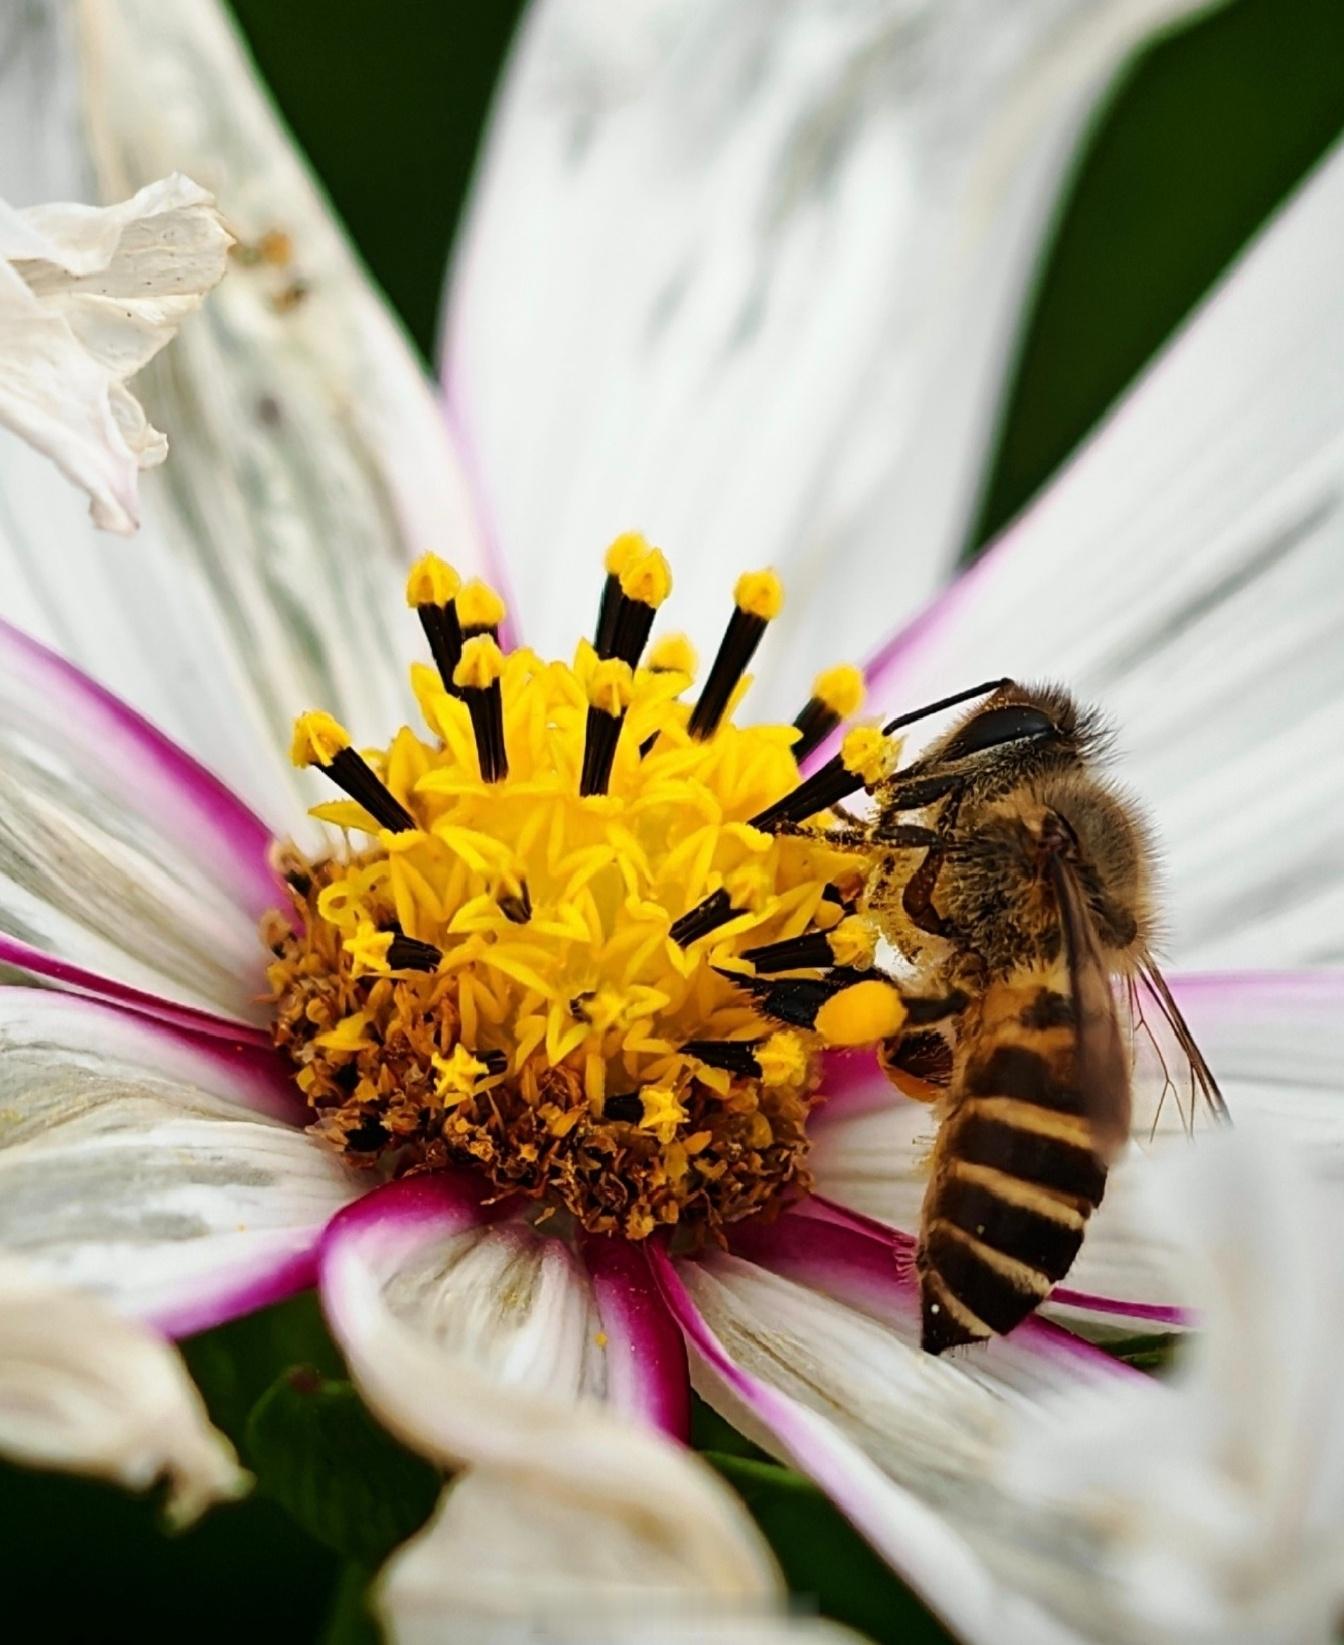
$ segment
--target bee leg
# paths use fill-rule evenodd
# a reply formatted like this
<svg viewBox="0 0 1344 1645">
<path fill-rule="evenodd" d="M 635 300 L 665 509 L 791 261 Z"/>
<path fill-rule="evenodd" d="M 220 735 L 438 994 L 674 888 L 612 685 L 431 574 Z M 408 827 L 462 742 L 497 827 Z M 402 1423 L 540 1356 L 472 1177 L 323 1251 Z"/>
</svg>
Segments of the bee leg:
<svg viewBox="0 0 1344 1645">
<path fill-rule="evenodd" d="M 773 826 L 772 832 L 778 836 L 809 838 L 843 849 L 870 850 L 874 844 L 901 849 L 933 848 L 939 841 L 939 836 L 934 830 L 914 825 L 897 825 L 892 828 L 884 828 L 879 835 L 866 825 L 825 828 L 813 827 L 804 822 L 782 820 Z"/>
<path fill-rule="evenodd" d="M 932 1024 L 957 1015 L 966 1003 L 966 996 L 954 993 L 943 999 L 909 998 L 905 1001 L 911 1014 L 901 1031 L 882 1042 L 878 1049 L 878 1061 L 888 1079 L 902 1094 L 915 1100 L 932 1102 L 944 1095 L 950 1085 L 953 1071 L 953 1053 L 951 1041 L 946 1032 Z"/>
</svg>

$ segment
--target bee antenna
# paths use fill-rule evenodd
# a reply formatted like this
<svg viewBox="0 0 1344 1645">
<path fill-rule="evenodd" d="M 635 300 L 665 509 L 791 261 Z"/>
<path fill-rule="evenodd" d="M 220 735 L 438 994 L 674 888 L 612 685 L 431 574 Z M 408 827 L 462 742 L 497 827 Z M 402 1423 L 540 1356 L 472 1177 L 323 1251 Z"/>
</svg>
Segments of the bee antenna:
<svg viewBox="0 0 1344 1645">
<path fill-rule="evenodd" d="M 975 697 L 988 695 L 1014 685 L 1014 680 L 1006 677 L 985 682 L 898 716 L 882 727 L 883 735 L 889 735 L 895 731 L 948 708 L 956 706 Z"/>
</svg>

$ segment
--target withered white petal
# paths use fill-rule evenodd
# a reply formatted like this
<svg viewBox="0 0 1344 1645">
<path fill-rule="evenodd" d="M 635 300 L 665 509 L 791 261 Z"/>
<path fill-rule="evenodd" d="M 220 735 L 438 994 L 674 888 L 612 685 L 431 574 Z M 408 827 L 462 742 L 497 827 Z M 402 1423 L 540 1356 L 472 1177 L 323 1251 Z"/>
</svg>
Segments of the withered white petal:
<svg viewBox="0 0 1344 1645">
<path fill-rule="evenodd" d="M 175 174 L 141 187 L 131 198 L 108 208 L 74 204 L 51 204 L 18 210 L 0 199 L 0 422 L 54 461 L 68 479 L 88 493 L 94 523 L 126 534 L 139 524 L 138 473 L 164 460 L 168 441 L 149 422 L 139 402 L 125 385 L 171 338 L 223 276 L 230 239 L 210 195 L 187 177 Z"/>
<path fill-rule="evenodd" d="M 474 1468 L 448 1488 L 431 1523 L 393 1556 L 380 1579 L 378 1599 L 382 1616 L 396 1645 L 514 1645 L 541 1637 L 558 1645 L 839 1645 L 858 1637 L 829 1623 L 790 1620 L 782 1614 L 783 1590 L 765 1549 L 754 1541 L 743 1510 L 698 1458 L 662 1447 L 667 1475 L 651 1483 L 644 1512 L 633 1514 L 586 1493 L 579 1482 Z M 693 1513 L 704 1529 L 722 1536 L 737 1550 L 746 1542 L 753 1557 L 728 1586 L 722 1566 L 688 1561 L 684 1540 L 672 1516 Z M 612 1420 L 611 1445 L 624 1446 L 629 1433 Z M 673 1475 L 679 1488 L 673 1497 L 660 1494 Z"/>
<path fill-rule="evenodd" d="M 838 642 L 862 653 L 946 578 L 967 526 L 1027 283 L 1080 127 L 1117 64 L 1145 31 L 1189 8 L 1156 0 L 1098 6 L 1083 0 L 841 6 L 668 0 L 616 8 L 589 0 L 546 0 L 528 18 L 494 125 L 449 295 L 446 379 L 451 404 L 473 455 L 530 640 L 547 647 L 589 618 L 573 571 L 618 531 L 637 526 L 675 551 L 698 643 L 712 645 L 726 614 L 733 564 L 774 562 L 790 593 L 765 669 L 774 710 L 796 708 L 809 675 Z"/>
<path fill-rule="evenodd" d="M 1344 1211 L 1336 1183 L 1322 1181 L 1268 1128 L 1252 1125 L 1171 1159 L 1151 1175 L 1149 1213 L 1182 1255 L 1188 1291 L 1203 1321 L 1168 1380 L 1073 1394 L 1019 1417 L 993 1482 L 1005 1497 L 1004 1523 L 1034 1549 L 1034 1580 L 1052 1604 L 1110 1641 L 1326 1641 L 1335 1637 L 1344 1596 L 1344 1409 L 1337 1378 L 1344 1307 Z"/>
<path fill-rule="evenodd" d="M 168 1510 L 178 1523 L 191 1522 L 212 1503 L 240 1496 L 249 1484 L 227 1439 L 211 1426 L 202 1401 L 175 1352 L 155 1333 L 118 1315 L 95 1298 L 56 1286 L 10 1258 L 0 1258 L 0 1454 L 26 1465 L 96 1475 L 141 1492 L 163 1478 L 169 1483 Z"/>
</svg>

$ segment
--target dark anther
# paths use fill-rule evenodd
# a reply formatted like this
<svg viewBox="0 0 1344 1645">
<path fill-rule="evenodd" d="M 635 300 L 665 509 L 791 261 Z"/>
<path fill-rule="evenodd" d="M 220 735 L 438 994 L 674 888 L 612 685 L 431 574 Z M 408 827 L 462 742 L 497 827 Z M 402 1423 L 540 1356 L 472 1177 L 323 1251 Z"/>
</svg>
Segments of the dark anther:
<svg viewBox="0 0 1344 1645">
<path fill-rule="evenodd" d="M 801 735 L 792 750 L 795 759 L 799 764 L 829 736 L 841 724 L 841 717 L 827 704 L 817 697 L 811 697 L 792 723 Z"/>
<path fill-rule="evenodd" d="M 370 1116 L 363 1118 L 358 1126 L 346 1132 L 343 1139 L 346 1150 L 363 1153 L 372 1153 L 381 1149 L 389 1139 L 388 1133 L 380 1120 L 375 1117 Z"/>
<path fill-rule="evenodd" d="M 461 696 L 461 691 L 453 682 L 453 673 L 460 659 L 464 636 L 457 615 L 455 603 L 450 601 L 442 605 L 424 604 L 417 607 L 417 614 L 445 689 L 454 696 Z"/>
<path fill-rule="evenodd" d="M 752 963 L 758 975 L 762 975 L 800 968 L 830 968 L 834 959 L 827 934 L 822 932 L 810 932 L 799 936 L 745 951 L 741 957 Z"/>
<path fill-rule="evenodd" d="M 363 807 L 384 827 L 393 832 L 410 831 L 417 826 L 413 817 L 391 793 L 359 754 L 350 746 L 337 752 L 330 763 L 320 767 L 342 790 Z"/>
<path fill-rule="evenodd" d="M 754 1053 L 759 1041 L 718 1041 L 700 1040 L 687 1042 L 681 1046 L 682 1052 L 711 1067 L 720 1069 L 740 1078 L 759 1078 L 761 1069 Z"/>
<path fill-rule="evenodd" d="M 614 757 L 625 717 L 624 712 L 614 716 L 596 705 L 590 705 L 587 714 L 584 750 L 580 784 L 580 795 L 584 797 L 603 794 L 607 792 Z"/>
<path fill-rule="evenodd" d="M 482 778 L 487 784 L 502 780 L 508 776 L 508 762 L 504 736 L 501 682 L 497 679 L 483 687 L 466 687 L 461 693 L 468 707 L 477 748 Z"/>
<path fill-rule="evenodd" d="M 846 767 L 840 755 L 836 755 L 793 790 L 751 819 L 751 826 L 769 832 L 780 822 L 801 822 L 864 788 L 863 778 Z"/>
<path fill-rule="evenodd" d="M 693 739 L 704 740 L 712 736 L 718 728 L 731 696 L 752 658 L 767 627 L 767 619 L 735 605 L 704 687 L 690 718 L 688 730 Z"/>
<path fill-rule="evenodd" d="M 471 1053 L 475 1060 L 484 1065 L 488 1076 L 498 1076 L 506 1072 L 509 1065 L 508 1055 L 503 1051 L 498 1049 L 476 1050 Z"/>
<path fill-rule="evenodd" d="M 512 923 L 521 925 L 528 923 L 532 915 L 532 908 L 528 887 L 524 883 L 518 895 L 508 895 L 498 898 L 497 904 L 504 916 Z"/>
<path fill-rule="evenodd" d="M 433 945 L 398 933 L 394 936 L 387 953 L 387 963 L 390 970 L 413 970 L 431 972 L 436 970 L 442 957 L 441 950 Z"/>
<path fill-rule="evenodd" d="M 753 996 L 763 1014 L 791 1026 L 809 1028 L 814 1025 L 818 1012 L 829 999 L 866 975 L 847 967 L 837 967 L 828 978 L 820 979 L 786 979 L 773 981 L 767 977 L 750 977 L 726 971 L 719 973 Z"/>
<path fill-rule="evenodd" d="M 672 924 L 669 934 L 674 942 L 683 948 L 737 916 L 738 911 L 732 907 L 727 891 L 720 889 L 712 894 L 694 908 L 681 916 Z"/>
</svg>

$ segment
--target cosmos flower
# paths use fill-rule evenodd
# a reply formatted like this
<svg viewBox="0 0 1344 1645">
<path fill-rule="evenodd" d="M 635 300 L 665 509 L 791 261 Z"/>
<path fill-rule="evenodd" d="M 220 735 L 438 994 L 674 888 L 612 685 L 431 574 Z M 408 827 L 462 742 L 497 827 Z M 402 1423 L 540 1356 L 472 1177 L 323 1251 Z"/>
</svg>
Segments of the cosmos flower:
<svg viewBox="0 0 1344 1645">
<path fill-rule="evenodd" d="M 984 16 L 796 6 L 787 15 L 655 7 L 595 33 L 587 7 L 540 6 L 522 38 L 460 252 L 447 329 L 448 426 L 210 5 L 92 0 L 43 10 L 18 45 L 59 77 L 77 23 L 93 89 L 82 111 L 107 191 L 180 163 L 214 188 L 240 241 L 239 267 L 152 377 L 176 449 L 131 558 L 83 541 L 45 469 L 6 449 L 1 725 L 6 757 L 0 960 L 62 988 L 2 995 L 4 1100 L 42 1128 L 0 1148 L 0 1246 L 172 1333 L 202 1328 L 318 1280 L 331 1324 L 370 1403 L 408 1442 L 468 1470 L 386 1586 L 398 1617 L 427 1606 L 425 1570 L 452 1584 L 478 1525 L 459 1492 L 500 1513 L 511 1489 L 633 1514 L 646 1439 L 581 1410 L 596 1399 L 675 1436 L 685 1432 L 688 1375 L 741 1429 L 813 1474 L 892 1563 L 964 1633 L 1025 1600 L 988 1576 L 974 1513 L 1018 1406 L 1133 1375 L 1057 1321 L 1177 1326 L 1189 1293 L 1138 1203 L 1142 1156 L 1120 1167 L 1052 1317 L 950 1363 L 921 1356 L 912 1286 L 895 1257 L 912 1228 L 925 1110 L 901 1100 L 856 1053 L 831 1054 L 813 1091 L 816 1041 L 766 1024 L 715 967 L 816 924 L 847 868 L 743 827 L 797 777 L 782 731 L 750 728 L 733 692 L 748 640 L 760 644 L 760 703 L 788 723 L 818 666 L 870 654 L 868 701 L 893 712 L 997 673 L 1050 673 L 1113 711 L 1167 849 L 1177 991 L 1238 1115 L 1260 1111 L 1334 1168 L 1341 1132 L 1320 1052 L 1341 991 L 1328 971 L 1343 893 L 1330 833 L 1341 774 L 1319 755 L 1338 726 L 1338 486 L 1344 394 L 1326 348 L 1341 305 L 1327 254 L 1344 217 L 1344 161 L 1327 161 L 1046 496 L 932 606 L 965 527 L 1026 280 L 1071 141 L 1114 60 L 1159 7 L 1020 6 L 1000 31 Z M 738 583 L 721 730 L 696 740 L 675 703 L 691 686 L 687 646 L 662 643 L 638 672 L 579 648 L 598 604 L 576 568 L 613 538 L 607 606 L 626 646 L 654 608 L 677 609 L 709 655 L 737 571 L 772 562 L 785 576 Z M 30 192 L 89 198 L 85 138 L 72 126 L 42 150 Z M 621 533 L 632 520 L 679 551 L 670 603 L 664 561 Z M 752 1048 L 726 1069 L 694 1050 L 729 1038 Z M 403 731 L 408 661 L 425 731 Z M 352 857 L 331 858 L 330 824 L 356 829 Z M 771 1222 L 737 1220 L 809 1186 Z"/>
</svg>

